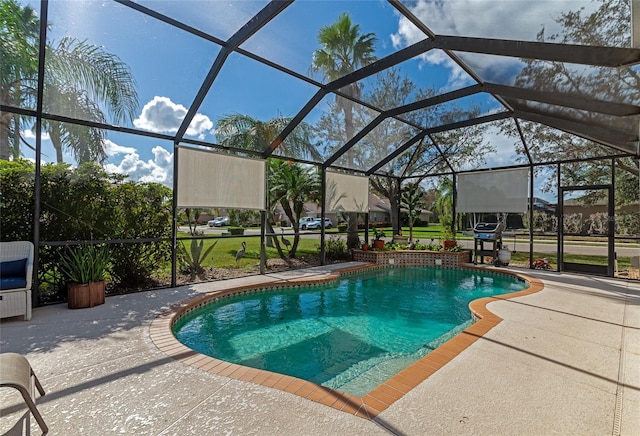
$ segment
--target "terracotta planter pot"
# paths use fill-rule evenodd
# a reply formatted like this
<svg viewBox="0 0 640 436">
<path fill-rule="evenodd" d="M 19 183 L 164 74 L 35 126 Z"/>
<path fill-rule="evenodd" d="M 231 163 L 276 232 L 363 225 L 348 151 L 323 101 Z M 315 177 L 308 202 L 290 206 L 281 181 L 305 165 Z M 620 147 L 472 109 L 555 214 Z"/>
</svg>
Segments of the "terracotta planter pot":
<svg viewBox="0 0 640 436">
<path fill-rule="evenodd" d="M 441 242 L 444 249 L 451 248 L 455 246 L 456 246 L 457 242 L 454 240 L 445 240 Z"/>
<path fill-rule="evenodd" d="M 373 248 L 376 249 L 383 249 L 385 244 L 385 241 L 383 240 L 374 240 L 373 243 Z"/>
<path fill-rule="evenodd" d="M 362 244 L 362 248 L 361 246 L 362 251 L 368 251 L 369 247 L 369 245 L 367 244 Z"/>
<path fill-rule="evenodd" d="M 105 303 L 105 284 L 104 280 L 99 282 L 94 282 L 87 284 L 70 283 L 67 287 L 67 295 L 68 307 L 71 309 L 82 308 L 86 308 L 100 305 Z"/>
</svg>

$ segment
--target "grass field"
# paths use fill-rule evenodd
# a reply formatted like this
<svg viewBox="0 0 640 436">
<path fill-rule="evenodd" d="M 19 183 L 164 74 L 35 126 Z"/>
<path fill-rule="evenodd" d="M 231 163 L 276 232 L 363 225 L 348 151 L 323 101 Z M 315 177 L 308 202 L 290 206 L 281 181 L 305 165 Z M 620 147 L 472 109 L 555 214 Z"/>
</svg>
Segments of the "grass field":
<svg viewBox="0 0 640 436">
<path fill-rule="evenodd" d="M 228 237 L 212 236 L 204 239 L 204 251 L 216 241 L 218 241 L 211 253 L 203 263 L 205 268 L 241 268 L 259 263 L 260 257 L 260 237 L 256 235 L 246 235 L 241 237 Z M 418 239 L 423 243 L 429 243 L 431 239 L 438 240 L 441 229 L 441 225 L 433 225 L 426 227 L 414 227 L 413 238 Z M 297 253 L 297 257 L 311 256 L 319 254 L 319 239 L 300 237 Z M 606 265 L 607 260 L 606 256 L 592 255 L 565 254 L 564 260 L 568 262 L 585 263 L 600 265 Z M 555 253 L 534 252 L 534 259 L 547 258 L 555 269 L 557 262 L 557 257 Z M 512 262 L 519 264 L 528 263 L 529 255 L 528 251 L 512 253 Z M 247 243 L 247 249 L 244 257 L 236 263 L 235 257 L 236 253 L 241 247 L 242 240 Z M 623 269 L 630 267 L 630 257 L 618 257 L 618 268 Z M 266 252 L 267 258 L 279 258 L 276 248 L 267 247 Z M 327 231 L 328 238 L 337 233 L 337 229 L 331 229 Z M 403 236 L 409 236 L 409 227 L 403 227 Z M 189 251 L 190 243 L 189 239 L 181 241 Z M 458 239 L 474 239 L 471 237 L 464 237 L 458 233 Z M 364 239 L 364 230 L 359 233 L 362 242 Z M 187 233 L 179 233 L 179 237 L 189 237 Z M 287 239 L 293 242 L 293 235 L 287 235 Z M 387 240 L 391 237 L 391 231 L 387 230 Z M 373 239 L 371 232 L 368 238 Z"/>
<path fill-rule="evenodd" d="M 260 261 L 260 235 L 251 236 L 233 237 L 222 237 L 216 236 L 204 238 L 204 253 L 212 244 L 216 244 L 211 253 L 201 265 L 206 268 L 242 268 L 249 265 L 254 265 Z M 319 251 L 319 239 L 301 238 L 296 253 L 297 257 L 317 254 Z M 247 245 L 245 254 L 240 260 L 236 262 L 236 252 L 241 249 L 243 240 Z M 267 258 L 279 258 L 278 251 L 274 248 L 267 247 L 266 252 Z M 178 243 L 183 243 L 188 252 L 190 251 L 191 240 L 179 240 Z M 293 243 L 293 235 L 286 238 Z M 188 237 L 188 234 L 179 234 L 179 237 Z"/>
</svg>

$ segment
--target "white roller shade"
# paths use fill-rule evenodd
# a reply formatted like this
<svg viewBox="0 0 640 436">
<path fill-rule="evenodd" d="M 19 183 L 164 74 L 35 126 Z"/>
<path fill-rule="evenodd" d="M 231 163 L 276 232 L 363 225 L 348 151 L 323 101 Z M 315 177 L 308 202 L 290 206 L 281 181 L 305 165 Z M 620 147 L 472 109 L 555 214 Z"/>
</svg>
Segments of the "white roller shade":
<svg viewBox="0 0 640 436">
<path fill-rule="evenodd" d="M 266 161 L 250 159 L 202 150 L 180 147 L 177 151 L 178 164 L 177 193 L 177 199 L 178 207 L 209 207 L 262 210 L 266 208 L 265 178 L 266 170 Z"/>
<path fill-rule="evenodd" d="M 333 172 L 326 172 L 326 212 L 350 212 L 367 213 L 369 208 L 368 202 L 369 184 L 369 178 L 364 176 L 358 176 Z"/>
<path fill-rule="evenodd" d="M 512 169 L 460 174 L 457 178 L 457 197 L 456 210 L 461 213 L 470 212 L 498 213 L 502 212 L 521 213 L 526 212 L 528 208 L 528 182 L 529 170 L 525 168 Z"/>
</svg>

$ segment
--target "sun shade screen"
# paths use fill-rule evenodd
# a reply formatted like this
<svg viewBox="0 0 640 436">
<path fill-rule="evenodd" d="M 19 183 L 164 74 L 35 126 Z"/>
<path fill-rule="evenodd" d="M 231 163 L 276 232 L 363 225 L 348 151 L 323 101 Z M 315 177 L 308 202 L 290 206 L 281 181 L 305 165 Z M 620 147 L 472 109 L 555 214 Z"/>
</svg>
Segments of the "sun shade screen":
<svg viewBox="0 0 640 436">
<path fill-rule="evenodd" d="M 265 161 L 238 157 L 217 153 L 180 147 L 177 151 L 178 163 L 177 198 L 178 207 L 210 207 L 264 210 L 266 205 L 265 196 Z"/>
<path fill-rule="evenodd" d="M 368 203 L 369 181 L 368 177 L 351 175 L 332 172 L 326 172 L 326 202 L 325 204 L 327 212 L 356 212 L 367 213 L 369 207 Z"/>
<path fill-rule="evenodd" d="M 475 173 L 460 174 L 457 179 L 457 212 L 478 212 L 497 213 L 504 212 L 519 213 L 526 212 L 528 208 L 528 176 L 530 171 L 526 168 L 521 169 L 499 170 Z"/>
</svg>

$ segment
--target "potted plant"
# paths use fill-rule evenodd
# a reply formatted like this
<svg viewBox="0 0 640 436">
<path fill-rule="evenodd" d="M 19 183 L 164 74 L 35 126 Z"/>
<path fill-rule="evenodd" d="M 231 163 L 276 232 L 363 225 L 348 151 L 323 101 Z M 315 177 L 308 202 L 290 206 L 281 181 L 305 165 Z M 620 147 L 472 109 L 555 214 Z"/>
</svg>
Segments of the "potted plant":
<svg viewBox="0 0 640 436">
<path fill-rule="evenodd" d="M 386 237 L 385 231 L 383 228 L 379 228 L 375 227 L 373 229 L 374 236 L 375 238 L 373 242 L 373 248 L 376 249 L 383 249 L 384 247 L 385 242 L 382 238 Z"/>
<path fill-rule="evenodd" d="M 105 278 L 109 262 L 109 249 L 105 246 L 85 245 L 74 249 L 69 249 L 62 257 L 59 267 L 62 273 L 67 279 L 67 297 L 68 307 L 72 309 L 91 307 L 105 303 Z"/>
<path fill-rule="evenodd" d="M 449 249 L 456 246 L 457 244 L 455 233 L 452 230 L 452 217 L 449 215 L 443 215 L 440 220 L 442 227 L 440 238 L 443 249 Z"/>
</svg>

